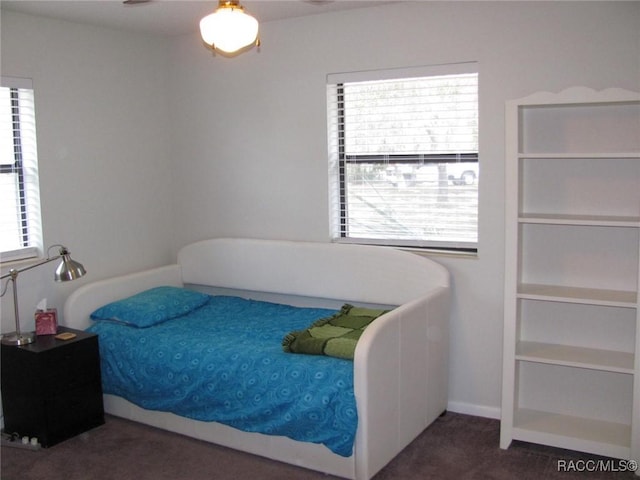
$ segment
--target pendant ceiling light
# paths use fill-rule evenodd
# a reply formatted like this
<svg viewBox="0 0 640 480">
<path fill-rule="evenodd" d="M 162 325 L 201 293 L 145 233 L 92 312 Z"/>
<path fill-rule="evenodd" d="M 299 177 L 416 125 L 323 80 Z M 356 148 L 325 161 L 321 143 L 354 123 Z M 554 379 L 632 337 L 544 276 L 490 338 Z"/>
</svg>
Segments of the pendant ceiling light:
<svg viewBox="0 0 640 480">
<path fill-rule="evenodd" d="M 258 35 L 258 21 L 252 16 L 246 13 L 243 7 L 239 5 L 239 0 L 219 0 L 219 5 L 215 12 L 203 18 L 200 22 L 201 35 L 205 43 L 215 50 L 230 55 L 237 53 L 254 45 L 258 46 L 260 42 Z"/>
</svg>

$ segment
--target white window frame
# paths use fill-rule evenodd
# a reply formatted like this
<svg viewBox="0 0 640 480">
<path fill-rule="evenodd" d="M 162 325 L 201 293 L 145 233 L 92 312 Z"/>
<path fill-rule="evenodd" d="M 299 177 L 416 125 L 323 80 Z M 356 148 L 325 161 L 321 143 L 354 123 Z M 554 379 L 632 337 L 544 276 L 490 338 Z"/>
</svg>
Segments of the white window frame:
<svg viewBox="0 0 640 480">
<path fill-rule="evenodd" d="M 407 164 L 421 165 L 430 164 L 447 164 L 465 162 L 476 162 L 476 172 L 479 165 L 479 151 L 476 140 L 475 150 L 453 153 L 426 152 L 410 155 L 389 153 L 378 155 L 351 155 L 344 150 L 346 142 L 344 127 L 344 98 L 342 94 L 341 86 L 353 82 L 366 82 L 382 80 L 408 79 L 434 76 L 474 74 L 478 76 L 479 71 L 477 62 L 370 71 L 329 74 L 327 78 L 328 134 L 329 163 L 330 219 L 332 240 L 338 242 L 386 245 L 404 247 L 469 252 L 477 252 L 478 244 L 477 233 L 478 195 L 475 189 L 475 239 L 458 241 L 439 241 L 433 238 L 369 238 L 349 235 L 348 194 L 347 167 L 349 163 L 364 162 L 381 163 L 386 162 L 390 165 Z"/>
<path fill-rule="evenodd" d="M 0 259 L 1 263 L 30 258 L 38 256 L 43 247 L 37 149 L 35 122 L 35 113 L 33 85 L 31 79 L 23 78 L 2 76 L 0 80 L 0 87 L 11 89 L 11 127 L 5 124 L 2 128 L 12 129 L 13 145 L 13 155 L 9 158 L 0 158 L 0 175 L 16 175 L 16 187 L 17 191 L 15 200 L 20 218 L 16 219 L 6 218 L 0 218 L 0 227 L 4 236 L 11 230 L 15 233 L 15 225 L 19 226 L 19 234 L 20 238 L 12 248 L 0 247 Z M 6 152 L 11 149 L 2 149 Z"/>
</svg>

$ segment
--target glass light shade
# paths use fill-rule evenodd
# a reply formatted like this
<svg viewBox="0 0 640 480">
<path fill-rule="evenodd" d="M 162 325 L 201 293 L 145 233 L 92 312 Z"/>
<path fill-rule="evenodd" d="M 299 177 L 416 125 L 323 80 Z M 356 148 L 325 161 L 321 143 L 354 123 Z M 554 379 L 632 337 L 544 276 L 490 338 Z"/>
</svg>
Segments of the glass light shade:
<svg viewBox="0 0 640 480">
<path fill-rule="evenodd" d="M 203 40 L 209 45 L 216 49 L 226 53 L 233 53 L 246 47 L 257 41 L 259 24 L 256 19 L 243 11 L 242 7 L 235 5 L 221 5 L 215 12 L 203 18 L 200 22 L 200 29 Z"/>
</svg>

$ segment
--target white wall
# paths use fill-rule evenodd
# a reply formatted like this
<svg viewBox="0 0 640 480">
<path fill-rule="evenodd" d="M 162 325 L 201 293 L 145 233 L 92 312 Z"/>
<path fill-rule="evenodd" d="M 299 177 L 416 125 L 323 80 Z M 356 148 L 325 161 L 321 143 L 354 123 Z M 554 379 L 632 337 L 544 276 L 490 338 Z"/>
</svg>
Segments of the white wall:
<svg viewBox="0 0 640 480">
<path fill-rule="evenodd" d="M 327 73 L 471 61 L 480 62 L 480 159 L 481 165 L 479 254 L 477 258 L 434 257 L 452 271 L 455 291 L 452 323 L 450 408 L 497 417 L 500 400 L 502 333 L 504 196 L 504 101 L 540 90 L 557 91 L 578 83 L 598 89 L 614 86 L 640 90 L 640 3 L 409 2 L 401 5 L 380 5 L 374 8 L 267 23 L 261 29 L 262 48 L 233 59 L 208 55 L 197 37 L 186 37 L 173 44 L 171 85 L 174 92 L 172 110 L 177 113 L 175 152 L 179 152 L 185 165 L 178 174 L 176 205 L 180 236 L 177 245 L 204 238 L 224 235 L 328 241 L 329 237 L 325 78 Z"/>
<path fill-rule="evenodd" d="M 577 83 L 595 88 L 618 87 L 640 90 L 640 2 L 468 2 L 408 2 L 401 5 L 380 5 L 373 8 L 265 23 L 261 27 L 262 47 L 232 59 L 210 55 L 195 34 L 164 40 L 6 13 L 2 17 L 2 73 L 33 77 L 37 93 L 38 125 L 46 243 L 65 242 L 90 271 L 89 281 L 168 261 L 181 245 L 200 239 L 223 235 L 329 241 L 325 77 L 327 73 L 478 60 L 480 68 L 480 147 L 482 178 L 480 189 L 480 244 L 478 258 L 433 257 L 452 271 L 455 291 L 452 319 L 450 409 L 497 417 L 500 401 L 502 332 L 504 157 L 504 101 L 540 90 L 557 91 Z M 60 192 L 69 181 L 77 184 L 79 202 Z M 48 295 L 59 287 L 43 280 L 37 286 Z M 58 303 L 76 284 L 65 285 Z M 2 332 L 8 329 L 3 311 Z"/>
<path fill-rule="evenodd" d="M 120 273 L 163 264 L 171 260 L 172 233 L 171 162 L 167 134 L 169 126 L 166 41 L 158 39 L 3 11 L 1 28 L 1 74 L 33 78 L 35 94 L 44 247 L 57 243 L 67 245 L 74 259 L 83 263 L 88 272 L 88 276 L 73 282 L 57 284 L 52 280 L 56 262 L 22 274 L 18 278 L 21 324 L 32 331 L 35 303 L 46 297 L 50 306 L 61 308 L 66 295 L 84 283 Z M 12 296 L 10 291 L 2 300 L 2 332 L 13 331 Z"/>
</svg>

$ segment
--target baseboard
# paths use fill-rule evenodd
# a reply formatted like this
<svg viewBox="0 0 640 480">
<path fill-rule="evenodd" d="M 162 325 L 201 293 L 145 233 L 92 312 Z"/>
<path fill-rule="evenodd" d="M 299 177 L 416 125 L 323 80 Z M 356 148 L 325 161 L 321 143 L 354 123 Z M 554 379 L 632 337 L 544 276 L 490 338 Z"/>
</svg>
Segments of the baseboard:
<svg viewBox="0 0 640 480">
<path fill-rule="evenodd" d="M 449 401 L 447 407 L 448 411 L 482 417 L 496 419 L 500 419 L 501 413 L 501 409 L 497 407 L 492 407 L 461 402 Z"/>
</svg>

